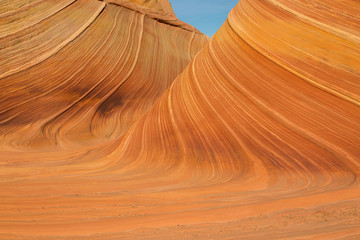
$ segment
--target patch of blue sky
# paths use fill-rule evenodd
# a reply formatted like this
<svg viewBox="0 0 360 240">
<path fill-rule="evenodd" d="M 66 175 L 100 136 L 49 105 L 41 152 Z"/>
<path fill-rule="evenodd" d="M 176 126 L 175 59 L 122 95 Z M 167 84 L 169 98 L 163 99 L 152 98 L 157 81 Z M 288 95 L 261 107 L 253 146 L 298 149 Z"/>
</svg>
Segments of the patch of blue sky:
<svg viewBox="0 0 360 240">
<path fill-rule="evenodd" d="M 234 8 L 238 1 L 239 0 L 170 0 L 172 6 L 175 13 L 179 19 L 195 27 L 202 32 L 210 37 L 218 30 L 225 21 L 228 15 L 232 8 Z"/>
</svg>

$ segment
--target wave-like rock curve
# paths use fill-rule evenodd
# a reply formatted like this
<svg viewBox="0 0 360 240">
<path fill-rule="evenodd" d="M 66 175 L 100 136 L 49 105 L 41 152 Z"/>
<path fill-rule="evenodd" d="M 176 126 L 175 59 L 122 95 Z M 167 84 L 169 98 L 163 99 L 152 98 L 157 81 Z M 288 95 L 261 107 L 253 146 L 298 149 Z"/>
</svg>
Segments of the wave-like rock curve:
<svg viewBox="0 0 360 240">
<path fill-rule="evenodd" d="M 360 163 L 360 124 L 359 89 L 360 85 L 359 4 L 355 1 L 328 1 L 242 0 L 230 13 L 227 21 L 163 94 L 149 104 L 147 112 L 128 125 L 127 130 L 119 131 L 112 140 L 105 141 L 100 136 L 94 144 L 55 152 L 27 151 L 15 134 L 11 138 L 23 151 L 0 151 L 1 181 L 0 237 L 7 239 L 259 239 L 289 239 L 300 238 L 323 239 L 356 239 L 360 237 L 360 191 L 359 185 Z M 100 98 L 71 107 L 60 119 L 54 118 L 41 128 L 45 136 L 58 142 L 79 140 L 79 134 L 70 135 L 66 133 L 69 125 L 76 123 L 79 129 L 85 123 L 98 136 L 117 125 L 113 122 L 124 117 L 114 105 L 130 96 L 133 112 L 143 105 L 139 92 L 122 91 L 114 98 L 106 97 L 108 105 L 94 114 L 90 114 L 93 105 L 102 102 Z M 40 112 L 48 116 L 38 103 L 27 111 L 39 108 L 37 118 L 28 119 L 30 125 L 22 126 L 22 133 L 28 131 L 27 139 L 35 140 Z M 125 62 L 113 72 L 124 77 L 132 67 L 130 59 L 140 55 L 119 50 L 121 57 L 116 60 Z M 3 115 L 7 129 L 21 129 L 16 122 L 28 120 L 20 115 L 19 110 Z M 65 74 L 87 74 L 94 77 L 101 73 L 89 59 L 81 73 L 71 68 Z M 11 88 L 12 81 L 8 80 L 8 99 L 0 110 L 21 98 Z M 138 24 L 145 25 L 140 19 L 125 17 L 128 33 Z M 170 25 L 164 25 L 190 35 L 190 42 L 194 45 L 196 33 Z M 159 58 L 147 62 L 166 71 Z M 167 35 L 156 28 L 156 36 L 163 40 Z M 36 72 L 18 76 L 39 76 L 44 66 Z M 99 113 L 115 115 L 112 119 L 101 118 Z M 93 27 L 93 31 L 106 38 L 98 29 L 111 26 Z M 71 58 L 78 47 L 74 46 L 66 56 Z M 94 89 L 99 82 L 94 80 L 87 86 Z M 143 69 L 136 71 L 144 79 L 152 75 L 143 75 Z M 46 83 L 35 91 L 46 91 Z M 65 102 L 77 94 L 69 92 Z M 47 67 L 58 73 L 49 61 Z M 56 95 L 52 93 L 47 98 L 50 102 Z M 30 87 L 24 85 L 21 91 L 29 91 Z M 88 114 L 92 116 L 91 121 L 85 121 Z M 96 52 L 99 46 L 90 44 Z M 127 44 L 141 44 L 130 40 Z M 153 96 L 154 91 L 145 91 Z M 30 149 L 35 146 L 27 142 Z"/>
<path fill-rule="evenodd" d="M 2 137 L 1 146 L 5 149 L 29 149 L 36 150 L 71 148 L 87 141 L 92 144 L 120 137 L 153 103 L 170 85 L 175 78 L 207 41 L 207 37 L 194 30 L 181 28 L 161 23 L 145 11 L 139 12 L 127 7 L 104 2 L 80 0 L 76 1 L 63 1 L 51 2 L 41 1 L 28 8 L 24 6 L 14 14 L 12 9 L 4 12 L 0 32 L 6 32 L 0 39 L 1 73 L 0 133 Z"/>
</svg>

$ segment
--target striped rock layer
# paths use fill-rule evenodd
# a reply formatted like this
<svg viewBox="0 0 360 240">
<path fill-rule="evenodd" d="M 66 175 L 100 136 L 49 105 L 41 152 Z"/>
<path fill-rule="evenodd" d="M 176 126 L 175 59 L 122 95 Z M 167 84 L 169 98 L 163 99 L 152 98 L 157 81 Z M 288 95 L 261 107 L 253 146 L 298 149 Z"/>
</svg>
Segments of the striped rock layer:
<svg viewBox="0 0 360 240">
<path fill-rule="evenodd" d="M 228 19 L 205 47 L 196 54 L 207 38 L 176 19 L 165 1 L 128 1 L 126 7 L 121 7 L 124 1 L 77 1 L 71 4 L 64 1 L 49 5 L 41 1 L 21 5 L 21 1 L 12 1 L 13 8 L 0 7 L 3 16 L 18 16 L 17 29 L 3 24 L 1 43 L 2 70 L 1 89 L 1 112 L 2 150 L 0 154 L 0 239 L 360 239 L 360 62 L 360 3 L 352 0 L 319 1 L 315 0 L 294 1 L 284 0 L 241 0 L 230 13 Z M 177 73 L 193 56 L 194 58 L 181 74 L 171 83 Z M 49 23 L 49 15 L 60 18 Z M 71 18 L 71 24 L 64 26 L 66 20 Z M 83 15 L 76 11 L 89 11 Z"/>
<path fill-rule="evenodd" d="M 179 21 L 172 12 L 165 14 L 165 10 L 158 10 L 159 14 L 155 15 L 156 9 L 161 2 L 154 6 L 148 0 L 146 4 L 127 2 L 122 6 L 120 1 L 107 2 L 83 0 L 73 1 L 60 0 L 54 1 L 22 1 L 5 1 L 0 7 L 0 130 L 1 148 L 8 150 L 43 151 L 58 149 L 67 149 L 85 145 L 102 143 L 107 140 L 120 138 L 134 122 L 147 111 L 157 98 L 161 96 L 204 44 L 208 42 L 208 37 L 200 33 L 192 27 Z"/>
</svg>

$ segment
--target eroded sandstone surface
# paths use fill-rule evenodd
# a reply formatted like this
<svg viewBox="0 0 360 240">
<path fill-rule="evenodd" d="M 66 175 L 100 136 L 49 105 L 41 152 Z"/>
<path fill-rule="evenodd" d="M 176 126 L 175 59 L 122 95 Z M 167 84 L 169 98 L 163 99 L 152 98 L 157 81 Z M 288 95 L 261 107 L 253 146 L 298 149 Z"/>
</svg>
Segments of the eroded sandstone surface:
<svg viewBox="0 0 360 240">
<path fill-rule="evenodd" d="M 282 0 L 241 0 L 230 13 L 228 19 L 211 40 L 192 27 L 178 20 L 167 1 L 114 0 L 110 1 L 17 1 L 0 3 L 0 150 L 0 239 L 360 239 L 360 14 L 360 3 L 352 0 L 319 1 L 315 0 L 294 1 Z"/>
</svg>

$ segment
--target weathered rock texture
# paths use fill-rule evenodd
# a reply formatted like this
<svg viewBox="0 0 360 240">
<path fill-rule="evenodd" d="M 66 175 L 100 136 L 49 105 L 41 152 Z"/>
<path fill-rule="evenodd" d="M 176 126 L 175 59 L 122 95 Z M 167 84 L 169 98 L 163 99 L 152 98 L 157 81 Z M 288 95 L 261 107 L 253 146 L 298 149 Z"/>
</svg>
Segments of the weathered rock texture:
<svg viewBox="0 0 360 240">
<path fill-rule="evenodd" d="M 88 1 L 77 1 L 65 8 L 66 0 L 50 5 L 41 1 L 20 7 L 19 1 L 14 1 L 12 10 L 1 7 L 2 15 L 15 16 L 21 23 L 8 21 L 1 31 L 2 36 L 1 123 L 2 137 L 0 199 L 0 238 L 5 239 L 298 239 L 360 239 L 360 27 L 360 2 L 348 0 L 321 1 L 257 0 L 241 0 L 221 28 L 171 85 L 172 79 L 206 41 L 205 37 L 174 18 L 170 6 L 164 1 L 127 2 L 127 8 L 119 7 L 124 1 L 116 1 L 112 4 Z M 153 9 L 149 15 L 143 15 L 147 8 Z"/>
<path fill-rule="evenodd" d="M 164 92 L 206 42 L 208 38 L 192 27 L 177 20 L 169 5 L 155 1 L 147 1 L 143 5 L 125 1 L 115 1 L 108 3 L 88 0 L 70 1 L 23 1 L 5 2 L 1 8 L 0 47 L 0 89 L 0 120 L 1 148 L 6 149 L 16 149 L 35 151 L 70 148 L 89 143 L 93 144 L 120 137 Z M 172 25 L 163 23 L 172 19 Z M 153 12 L 160 12 L 156 16 Z M 159 8 L 164 5 L 164 10 Z"/>
</svg>

